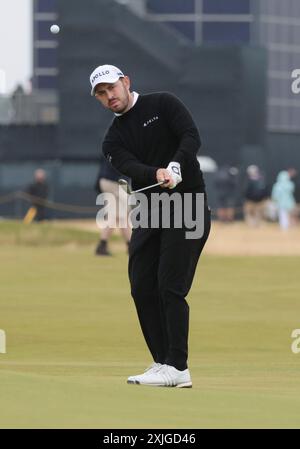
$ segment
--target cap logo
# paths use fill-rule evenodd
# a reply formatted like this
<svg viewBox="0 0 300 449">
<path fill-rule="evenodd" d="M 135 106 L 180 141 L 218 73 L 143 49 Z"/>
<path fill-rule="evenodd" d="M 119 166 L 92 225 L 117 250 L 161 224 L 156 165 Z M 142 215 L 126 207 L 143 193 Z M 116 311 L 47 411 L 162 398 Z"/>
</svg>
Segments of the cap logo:
<svg viewBox="0 0 300 449">
<path fill-rule="evenodd" d="M 96 73 L 92 79 L 92 83 L 94 83 L 94 81 L 98 78 L 102 76 L 107 75 L 110 73 L 109 70 L 105 70 L 107 71 L 98 72 L 97 75 Z"/>
</svg>

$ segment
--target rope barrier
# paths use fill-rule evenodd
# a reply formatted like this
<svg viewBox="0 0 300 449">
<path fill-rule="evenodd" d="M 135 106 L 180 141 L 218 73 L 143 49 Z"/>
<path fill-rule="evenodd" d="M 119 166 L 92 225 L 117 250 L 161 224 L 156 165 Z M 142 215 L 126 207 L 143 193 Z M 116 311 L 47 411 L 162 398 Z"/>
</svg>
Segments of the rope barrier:
<svg viewBox="0 0 300 449">
<path fill-rule="evenodd" d="M 78 213 L 85 213 L 90 214 L 99 211 L 99 208 L 95 207 L 91 207 L 77 206 L 52 201 L 40 198 L 22 191 L 17 191 L 1 197 L 0 198 L 0 204 L 3 204 L 11 202 L 17 199 L 22 199 L 29 202 L 33 203 L 37 205 L 41 205 L 47 208 L 56 210 L 60 211 Z"/>
<path fill-rule="evenodd" d="M 23 191 L 17 191 L 4 196 L 0 197 L 0 204 L 3 204 L 11 202 L 17 199 L 22 199 L 31 203 L 42 205 L 47 208 L 59 211 L 77 213 L 85 213 L 87 214 L 99 212 L 99 208 L 95 207 L 76 206 L 68 204 L 56 202 L 40 198 Z M 212 214 L 215 215 L 217 210 L 211 209 Z M 234 208 L 235 211 L 242 211 L 242 208 Z"/>
<path fill-rule="evenodd" d="M 7 195 L 0 197 L 0 204 L 3 204 L 8 203 L 15 200 L 16 196 L 16 192 L 12 193 L 11 193 Z"/>
<path fill-rule="evenodd" d="M 63 203 L 61 203 L 52 201 L 35 196 L 23 191 L 18 191 L 10 193 L 4 196 L 0 196 L 0 204 L 3 204 L 11 202 L 17 199 L 21 199 L 27 201 L 36 205 L 41 205 L 47 208 L 59 211 L 77 213 L 89 214 L 98 212 L 100 208 L 94 207 L 77 206 Z M 238 207 L 233 207 L 234 213 L 243 213 L 244 210 L 242 206 Z M 217 215 L 217 209 L 211 209 L 212 215 L 215 216 Z"/>
</svg>

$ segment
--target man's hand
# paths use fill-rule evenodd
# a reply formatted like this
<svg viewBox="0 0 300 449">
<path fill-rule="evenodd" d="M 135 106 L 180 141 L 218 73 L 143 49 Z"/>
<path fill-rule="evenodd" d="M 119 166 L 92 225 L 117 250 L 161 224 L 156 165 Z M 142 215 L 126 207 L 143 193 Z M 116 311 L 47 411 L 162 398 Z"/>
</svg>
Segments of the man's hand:
<svg viewBox="0 0 300 449">
<path fill-rule="evenodd" d="M 158 169 L 156 173 L 157 182 L 163 182 L 165 183 L 160 186 L 163 188 L 170 188 L 170 183 L 172 183 L 172 178 L 168 170 L 166 169 L 160 168 L 162 169 Z"/>
<path fill-rule="evenodd" d="M 157 180 L 158 182 L 165 181 L 165 183 L 160 187 L 173 189 L 174 188 L 182 181 L 180 165 L 178 162 L 170 162 L 167 168 L 165 169 L 161 169 L 157 170 L 156 174 Z"/>
</svg>

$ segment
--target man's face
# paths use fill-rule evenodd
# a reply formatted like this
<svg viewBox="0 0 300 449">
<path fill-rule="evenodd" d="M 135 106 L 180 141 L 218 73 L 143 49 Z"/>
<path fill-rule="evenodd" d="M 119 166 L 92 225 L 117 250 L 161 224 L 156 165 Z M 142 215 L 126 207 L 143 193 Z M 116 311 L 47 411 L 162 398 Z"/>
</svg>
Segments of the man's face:
<svg viewBox="0 0 300 449">
<path fill-rule="evenodd" d="M 124 113 L 128 108 L 129 110 L 131 96 L 130 95 L 130 82 L 128 77 L 124 77 L 112 84 L 110 83 L 100 83 L 96 86 L 95 91 L 95 95 L 96 99 L 100 101 L 103 106 L 108 109 L 115 113 Z"/>
<path fill-rule="evenodd" d="M 289 168 L 288 171 L 290 179 L 292 179 L 296 177 L 297 175 L 297 170 L 293 168 Z"/>
<path fill-rule="evenodd" d="M 38 182 L 44 182 L 46 179 L 46 174 L 44 170 L 40 169 L 39 169 L 35 171 L 35 181 Z"/>
</svg>

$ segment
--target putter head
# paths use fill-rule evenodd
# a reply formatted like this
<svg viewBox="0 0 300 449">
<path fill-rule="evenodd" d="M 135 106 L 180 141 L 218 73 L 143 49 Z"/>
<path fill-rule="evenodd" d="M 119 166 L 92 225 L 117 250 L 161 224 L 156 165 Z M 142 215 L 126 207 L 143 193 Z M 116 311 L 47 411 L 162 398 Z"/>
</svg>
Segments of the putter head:
<svg viewBox="0 0 300 449">
<path fill-rule="evenodd" d="M 127 194 L 131 194 L 131 188 L 126 180 L 122 179 L 119 179 L 118 183 Z"/>
</svg>

